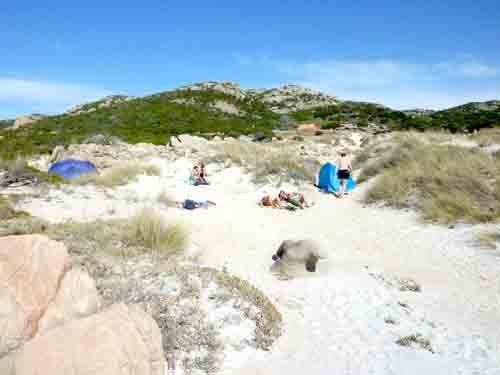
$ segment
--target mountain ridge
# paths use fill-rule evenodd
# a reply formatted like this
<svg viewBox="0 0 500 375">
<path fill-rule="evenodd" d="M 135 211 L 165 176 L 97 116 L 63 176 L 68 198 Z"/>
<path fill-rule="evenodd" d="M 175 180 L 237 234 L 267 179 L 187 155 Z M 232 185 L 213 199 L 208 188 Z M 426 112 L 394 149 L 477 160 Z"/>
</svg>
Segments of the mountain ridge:
<svg viewBox="0 0 500 375">
<path fill-rule="evenodd" d="M 141 143 L 164 144 L 173 136 L 186 133 L 209 137 L 215 135 L 235 136 L 261 133 L 271 138 L 275 129 L 290 128 L 297 124 L 315 122 L 324 129 L 357 128 L 378 130 L 439 129 L 453 131 L 471 131 L 485 127 L 500 126 L 500 102 L 470 103 L 447 110 L 413 115 L 378 104 L 344 100 L 296 85 L 288 85 L 271 89 L 244 89 L 231 82 L 205 81 L 176 89 L 142 97 L 130 97 L 122 95 L 115 95 L 74 107 L 64 113 L 26 122 L 17 129 L 6 121 L 0 132 L 0 158 L 15 158 L 18 153 L 29 154 L 50 152 L 56 145 L 87 142 L 95 134 L 117 137 L 128 143 Z"/>
</svg>

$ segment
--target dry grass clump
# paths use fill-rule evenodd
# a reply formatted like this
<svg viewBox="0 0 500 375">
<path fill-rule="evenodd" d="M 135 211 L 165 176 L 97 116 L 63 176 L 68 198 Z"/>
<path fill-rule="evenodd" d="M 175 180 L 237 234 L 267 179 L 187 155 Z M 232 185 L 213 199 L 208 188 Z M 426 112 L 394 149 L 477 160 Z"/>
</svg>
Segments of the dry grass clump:
<svg viewBox="0 0 500 375">
<path fill-rule="evenodd" d="M 281 314 L 265 294 L 247 281 L 227 273 L 204 267 L 205 268 L 196 268 L 196 272 L 204 279 L 215 280 L 217 284 L 227 290 L 231 296 L 238 296 L 252 305 L 257 307 L 260 312 L 258 316 L 253 316 L 251 309 L 244 310 L 246 316 L 255 320 L 256 324 L 255 334 L 257 347 L 264 350 L 269 350 L 271 346 L 274 342 L 281 334 L 282 323 L 283 319 Z"/>
<path fill-rule="evenodd" d="M 8 170 L 11 172 L 16 173 L 20 173 L 25 171 L 27 167 L 27 163 L 25 159 L 21 157 L 18 156 L 16 159 L 12 160 L 6 160 L 0 159 L 0 170 Z"/>
<path fill-rule="evenodd" d="M 14 203 L 12 198 L 0 195 L 0 221 L 6 221 L 17 218 L 29 217 L 29 214 L 23 211 L 19 211 L 13 208 Z"/>
<path fill-rule="evenodd" d="M 2 196 L 0 196 L 0 220 L 8 220 L 14 217 L 15 217 L 15 213 L 13 208 L 12 208 L 8 199 Z"/>
<path fill-rule="evenodd" d="M 392 206 L 399 207 L 414 207 L 421 210 L 426 220 L 446 223 L 459 221 L 472 222 L 486 222 L 500 219 L 500 162 L 484 152 L 455 146 L 440 146 L 424 143 L 416 139 L 409 138 L 369 164 L 363 170 L 361 180 L 380 174 L 365 198 L 369 202 L 383 201 Z"/>
<path fill-rule="evenodd" d="M 20 217 L 16 216 L 10 219 L 11 220 L 0 221 L 0 237 L 4 236 L 15 235 L 42 234 L 45 234 L 49 227 L 49 223 L 42 219 L 34 218 L 30 217 L 26 214 Z"/>
<path fill-rule="evenodd" d="M 399 338 L 396 342 L 398 345 L 406 347 L 414 347 L 426 350 L 432 353 L 434 353 L 434 351 L 431 344 L 429 340 L 425 338 L 420 334 L 412 334 L 414 335 L 410 335 L 403 337 Z"/>
<path fill-rule="evenodd" d="M 189 235 L 185 227 L 179 223 L 167 223 L 161 215 L 152 209 L 143 209 L 129 222 L 129 235 L 131 241 L 148 249 L 157 251 L 163 255 L 175 253 L 186 248 L 188 241 Z"/>
<path fill-rule="evenodd" d="M 42 233 L 53 239 L 64 242 L 71 254 L 80 255 L 99 253 L 115 256 L 131 257 L 154 251 L 155 255 L 164 256 L 174 255 L 187 247 L 189 236 L 187 229 L 179 223 L 167 223 L 159 214 L 152 210 L 146 209 L 129 219 L 118 219 L 106 221 L 99 221 L 85 223 L 70 221 L 59 224 L 50 224 L 43 220 L 29 217 L 13 220 L 0 222 L 0 236 Z"/>
<path fill-rule="evenodd" d="M 264 182 L 269 176 L 276 175 L 281 175 L 291 179 L 312 181 L 315 177 L 300 161 L 291 151 L 281 147 L 276 147 L 260 144 L 240 142 L 226 142 L 216 146 L 214 155 L 207 159 L 207 162 L 225 162 L 229 160 L 233 163 L 244 167 L 254 174 L 255 178 L 255 182 Z"/>
<path fill-rule="evenodd" d="M 489 230 L 491 231 L 484 231 L 478 234 L 477 237 L 480 246 L 492 249 L 497 249 L 500 243 L 500 230 L 494 231 Z"/>
<path fill-rule="evenodd" d="M 115 167 L 101 175 L 86 175 L 73 180 L 72 183 L 79 185 L 92 184 L 99 186 L 111 188 L 113 187 L 125 185 L 136 179 L 139 175 L 143 174 L 151 176 L 160 174 L 160 171 L 158 167 L 149 165 L 145 165 L 138 163 L 131 163 Z"/>
<path fill-rule="evenodd" d="M 157 197 L 157 202 L 164 205 L 168 207 L 174 207 L 176 206 L 176 202 L 166 191 L 162 191 Z"/>
<path fill-rule="evenodd" d="M 478 143 L 478 145 L 482 147 L 487 146 L 494 144 L 500 144 L 500 126 L 495 128 L 483 129 L 476 133 L 471 136 L 471 140 L 472 140 Z"/>
<path fill-rule="evenodd" d="M 388 169 L 395 167 L 419 157 L 419 153 L 423 152 L 425 145 L 416 138 L 409 136 L 401 139 L 394 139 L 394 143 L 392 146 L 388 145 L 373 145 L 373 151 L 364 149 L 356 158 L 355 161 L 357 167 L 364 164 L 362 171 L 358 179 L 359 183 L 365 181 L 375 176 Z M 372 160 L 369 163 L 365 163 L 370 159 Z"/>
</svg>

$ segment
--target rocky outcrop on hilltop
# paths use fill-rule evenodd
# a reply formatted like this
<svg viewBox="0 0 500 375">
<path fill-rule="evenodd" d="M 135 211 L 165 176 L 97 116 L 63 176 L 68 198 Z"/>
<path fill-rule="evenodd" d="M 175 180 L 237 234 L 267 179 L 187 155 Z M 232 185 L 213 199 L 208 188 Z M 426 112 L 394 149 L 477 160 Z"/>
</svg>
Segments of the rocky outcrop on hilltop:
<svg viewBox="0 0 500 375">
<path fill-rule="evenodd" d="M 30 115 L 20 116 L 16 118 L 13 124 L 12 129 L 14 130 L 24 126 L 30 125 L 34 123 L 47 117 L 47 116 L 40 114 L 32 114 Z"/>
<path fill-rule="evenodd" d="M 248 92 L 240 87 L 238 84 L 228 81 L 216 82 L 218 81 L 205 81 L 193 84 L 184 86 L 179 88 L 179 90 L 204 91 L 209 91 L 209 90 L 222 92 L 223 93 L 237 97 L 239 99 L 244 99 L 248 97 Z"/>
<path fill-rule="evenodd" d="M 495 111 L 500 109 L 500 100 L 490 100 L 492 101 L 478 102 L 473 102 L 463 105 L 449 109 L 449 110 L 454 111 L 472 112 L 489 111 Z"/>
<path fill-rule="evenodd" d="M 275 88 L 261 92 L 259 95 L 260 99 L 265 103 L 271 106 L 271 110 L 278 113 L 286 113 L 294 111 L 307 109 L 320 106 L 335 105 L 341 102 L 337 98 L 309 88 L 305 88 L 298 85 L 286 85 L 279 88 Z"/>
<path fill-rule="evenodd" d="M 436 111 L 428 109 L 418 108 L 414 109 L 401 111 L 404 113 L 409 116 L 416 117 L 430 116 L 431 115 L 436 112 Z"/>
<path fill-rule="evenodd" d="M 257 99 L 268 105 L 271 110 L 281 114 L 321 106 L 338 104 L 340 100 L 335 97 L 307 88 L 297 85 L 287 85 L 277 88 L 263 90 L 249 89 L 243 89 L 238 85 L 232 82 L 226 81 L 221 82 L 211 81 L 206 81 L 182 87 L 179 90 L 206 91 L 212 90 L 234 96 L 239 99 Z"/>
<path fill-rule="evenodd" d="M 98 101 L 89 103 L 82 104 L 74 107 L 65 112 L 65 114 L 74 115 L 85 113 L 93 112 L 98 109 L 105 108 L 120 104 L 134 99 L 136 98 L 131 96 L 117 95 L 112 95 L 104 98 Z"/>
</svg>

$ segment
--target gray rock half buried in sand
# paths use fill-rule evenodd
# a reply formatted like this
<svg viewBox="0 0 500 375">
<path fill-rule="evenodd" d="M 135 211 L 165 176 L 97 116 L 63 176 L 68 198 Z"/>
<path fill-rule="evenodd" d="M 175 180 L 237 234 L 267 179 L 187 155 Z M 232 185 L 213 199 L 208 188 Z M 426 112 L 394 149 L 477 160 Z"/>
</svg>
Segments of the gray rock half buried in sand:
<svg viewBox="0 0 500 375">
<path fill-rule="evenodd" d="M 310 272 L 315 272 L 317 261 L 321 258 L 318 244 L 311 240 L 286 240 L 282 242 L 277 251 L 272 257 L 273 261 L 288 260 L 299 262 L 304 262 L 306 270 Z"/>
</svg>

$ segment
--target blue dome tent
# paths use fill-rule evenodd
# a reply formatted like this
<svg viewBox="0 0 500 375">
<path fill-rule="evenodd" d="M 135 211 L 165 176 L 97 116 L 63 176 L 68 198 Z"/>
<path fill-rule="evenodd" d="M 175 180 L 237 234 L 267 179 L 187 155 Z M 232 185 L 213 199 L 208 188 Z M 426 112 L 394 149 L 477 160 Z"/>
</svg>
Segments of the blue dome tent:
<svg viewBox="0 0 500 375">
<path fill-rule="evenodd" d="M 84 161 L 72 159 L 66 159 L 53 164 L 50 168 L 48 172 L 59 176 L 65 179 L 70 180 L 88 174 L 93 174 L 98 172 L 95 165 L 88 161 Z"/>
<path fill-rule="evenodd" d="M 318 187 L 323 191 L 329 193 L 335 193 L 339 192 L 340 188 L 340 181 L 337 176 L 337 170 L 336 166 L 330 163 L 326 163 L 321 169 L 319 173 L 318 180 Z M 346 187 L 346 191 L 351 191 L 356 187 L 356 183 L 351 176 L 347 181 Z"/>
</svg>

